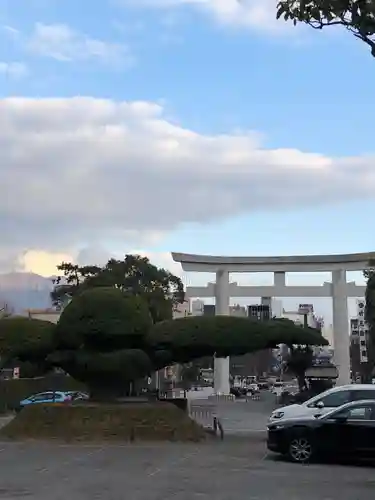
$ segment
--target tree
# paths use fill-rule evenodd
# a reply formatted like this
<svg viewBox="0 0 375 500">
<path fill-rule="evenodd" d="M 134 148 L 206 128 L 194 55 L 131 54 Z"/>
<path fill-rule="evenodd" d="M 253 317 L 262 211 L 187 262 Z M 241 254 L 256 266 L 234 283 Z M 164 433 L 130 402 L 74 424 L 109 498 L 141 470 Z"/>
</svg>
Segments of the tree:
<svg viewBox="0 0 375 500">
<path fill-rule="evenodd" d="M 84 283 L 87 279 L 97 275 L 101 270 L 101 268 L 97 266 L 79 266 L 75 264 L 64 262 L 57 266 L 58 271 L 64 274 L 53 279 L 54 288 L 51 293 L 51 297 L 53 305 L 59 307 L 65 306 L 74 295 L 79 292 Z"/>
<path fill-rule="evenodd" d="M 281 343 L 292 346 L 296 344 L 325 345 L 326 341 L 317 330 L 301 327 L 288 320 L 271 320 L 264 322 L 238 317 L 223 316 L 209 317 L 190 317 L 154 322 L 148 297 L 125 288 L 100 286 L 81 290 L 80 294 L 75 294 L 70 302 L 64 309 L 56 326 L 48 323 L 49 327 L 54 329 L 53 334 L 35 336 L 35 342 L 22 343 L 23 348 L 17 348 L 17 353 L 25 362 L 44 355 L 46 364 L 61 368 L 75 378 L 85 383 L 94 398 L 106 399 L 116 397 L 127 392 L 132 384 L 157 370 L 176 363 L 182 364 L 194 362 L 205 356 L 223 357 L 243 354 L 273 347 Z M 22 319 L 26 321 L 36 321 L 39 326 L 42 321 Z M 29 348 L 30 359 L 26 355 Z"/>
<path fill-rule="evenodd" d="M 75 378 L 87 384 L 94 396 L 100 398 L 118 396 L 128 389 L 130 384 L 134 381 L 145 376 L 152 371 L 152 364 L 145 345 L 145 338 L 152 324 L 152 320 L 147 302 L 138 295 L 132 295 L 119 289 L 109 287 L 100 287 L 85 290 L 80 294 L 75 296 L 63 311 L 55 328 L 55 350 L 48 356 L 48 360 L 68 373 Z"/>
<path fill-rule="evenodd" d="M 180 377 L 184 388 L 190 389 L 192 385 L 197 383 L 201 378 L 201 373 L 200 368 L 198 363 L 193 361 L 194 362 L 187 363 L 182 366 Z"/>
<path fill-rule="evenodd" d="M 299 345 L 290 347 L 290 353 L 286 364 L 287 370 L 291 372 L 296 376 L 300 392 L 307 388 L 305 375 L 307 369 L 313 365 L 313 351 L 310 345 Z"/>
<path fill-rule="evenodd" d="M 365 319 L 368 325 L 369 331 L 368 330 L 367 345 L 368 363 L 362 363 L 363 368 L 364 378 L 369 383 L 374 373 L 375 363 L 375 263 L 371 261 L 369 270 L 364 271 L 364 277 L 367 279 L 365 297 Z"/>
<path fill-rule="evenodd" d="M 327 345 L 328 343 L 318 330 L 310 328 L 304 328 L 287 319 L 276 319 L 263 322 L 242 317 L 226 316 L 192 316 L 154 324 L 148 336 L 147 341 L 154 351 L 154 357 L 159 351 L 170 355 L 169 364 L 178 363 L 186 363 L 207 356 L 225 357 L 230 356 L 238 356 L 265 349 L 274 348 L 280 344 L 286 344 L 291 347 L 295 345 Z"/>
<path fill-rule="evenodd" d="M 24 317 L 13 316 L 0 319 L 0 351 L 1 363 L 2 369 L 10 365 L 15 366 L 19 364 L 18 361 L 30 363 L 34 365 L 35 372 L 41 373 L 49 370 L 51 366 L 47 361 L 47 355 L 54 350 L 54 341 L 53 334 L 55 326 L 51 322 Z"/>
<path fill-rule="evenodd" d="M 0 319 L 11 317 L 14 312 L 14 308 L 10 306 L 7 302 L 3 302 L 0 306 Z"/>
<path fill-rule="evenodd" d="M 136 255 L 126 255 L 124 260 L 110 259 L 104 267 L 92 266 L 79 267 L 70 263 L 62 263 L 57 269 L 63 272 L 63 276 L 55 279 L 55 287 L 51 295 L 52 300 L 55 305 L 62 306 L 69 300 L 84 290 L 101 287 L 112 287 L 128 293 L 141 296 L 147 303 L 154 322 L 172 318 L 173 310 L 179 303 L 183 303 L 185 297 L 182 281 L 171 273 L 150 263 L 149 258 Z"/>
<path fill-rule="evenodd" d="M 366 43 L 370 48 L 372 56 L 375 57 L 375 0 L 283 0 L 278 3 L 277 18 L 283 17 L 286 21 L 292 20 L 295 25 L 299 22 L 305 23 L 315 29 L 322 29 L 327 26 L 342 26 L 350 32 L 357 38 Z"/>
</svg>

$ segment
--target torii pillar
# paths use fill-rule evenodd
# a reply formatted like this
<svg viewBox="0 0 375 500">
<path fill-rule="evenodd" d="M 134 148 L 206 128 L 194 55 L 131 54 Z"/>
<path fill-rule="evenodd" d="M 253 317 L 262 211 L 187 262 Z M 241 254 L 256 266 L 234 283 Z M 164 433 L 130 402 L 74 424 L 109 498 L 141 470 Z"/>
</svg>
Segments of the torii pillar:
<svg viewBox="0 0 375 500">
<path fill-rule="evenodd" d="M 229 315 L 230 311 L 229 272 L 225 270 L 220 270 L 216 272 L 215 299 L 215 315 Z M 214 362 L 214 389 L 216 394 L 230 394 L 230 357 L 220 358 L 215 357 Z"/>
</svg>

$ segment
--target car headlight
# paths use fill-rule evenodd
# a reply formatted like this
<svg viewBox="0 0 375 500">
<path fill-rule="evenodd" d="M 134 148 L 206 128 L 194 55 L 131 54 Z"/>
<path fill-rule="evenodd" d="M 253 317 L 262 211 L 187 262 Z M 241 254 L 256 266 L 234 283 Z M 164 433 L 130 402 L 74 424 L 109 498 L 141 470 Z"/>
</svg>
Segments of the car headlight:
<svg viewBox="0 0 375 500">
<path fill-rule="evenodd" d="M 271 419 L 280 419 L 284 416 L 284 412 L 282 411 L 277 411 L 273 413 L 272 412 Z"/>
<path fill-rule="evenodd" d="M 284 428 L 284 425 L 280 424 L 275 424 L 277 425 L 268 426 L 268 430 L 280 430 Z"/>
</svg>

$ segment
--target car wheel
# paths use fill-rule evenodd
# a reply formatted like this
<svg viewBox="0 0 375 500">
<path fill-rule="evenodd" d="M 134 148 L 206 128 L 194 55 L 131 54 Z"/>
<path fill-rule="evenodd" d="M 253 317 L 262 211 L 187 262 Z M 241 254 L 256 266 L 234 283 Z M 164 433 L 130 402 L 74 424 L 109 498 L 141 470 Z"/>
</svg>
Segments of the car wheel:
<svg viewBox="0 0 375 500">
<path fill-rule="evenodd" d="M 306 463 L 310 461 L 312 457 L 313 453 L 313 448 L 309 436 L 296 436 L 291 439 L 289 443 L 288 450 L 288 455 L 291 460 L 296 463 Z"/>
</svg>

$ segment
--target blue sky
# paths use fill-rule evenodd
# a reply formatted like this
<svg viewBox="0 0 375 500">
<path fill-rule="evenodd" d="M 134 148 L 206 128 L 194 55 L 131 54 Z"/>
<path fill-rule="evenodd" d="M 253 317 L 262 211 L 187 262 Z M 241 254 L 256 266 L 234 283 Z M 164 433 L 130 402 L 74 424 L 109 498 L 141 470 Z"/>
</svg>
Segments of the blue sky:
<svg viewBox="0 0 375 500">
<path fill-rule="evenodd" d="M 364 44 L 342 30 L 313 31 L 306 28 L 294 28 L 274 19 L 273 1 L 244 0 L 240 11 L 228 0 L 233 9 L 224 10 L 221 0 L 155 2 L 123 0 L 93 0 L 89 3 L 64 0 L 1 0 L 0 19 L 0 91 L 3 97 L 31 97 L 36 107 L 47 97 L 66 98 L 84 96 L 112 101 L 142 101 L 160 105 L 164 121 L 203 137 L 222 138 L 248 134 L 266 150 L 273 150 L 275 157 L 287 149 L 316 154 L 334 166 L 336 176 L 319 172 L 319 187 L 314 175 L 294 186 L 291 174 L 277 176 L 277 188 L 286 192 L 286 200 L 272 202 L 269 186 L 276 179 L 272 171 L 260 179 L 246 170 L 247 193 L 241 194 L 245 201 L 226 216 L 224 208 L 215 216 L 195 209 L 193 196 L 184 199 L 184 214 L 164 228 L 165 213 L 155 223 L 113 224 L 113 232 L 83 231 L 65 238 L 66 244 L 51 245 L 53 223 L 64 225 L 64 214 L 50 216 L 50 220 L 35 221 L 35 235 L 16 238 L 13 252 L 34 250 L 71 255 L 83 248 L 99 247 L 117 253 L 127 249 L 140 248 L 162 262 L 167 252 L 173 250 L 199 253 L 265 255 L 372 251 L 375 247 L 375 238 L 370 230 L 375 202 L 375 177 L 373 135 L 375 61 Z M 212 197 L 221 200 L 206 184 L 218 175 L 214 169 L 202 180 L 200 197 L 207 186 L 207 205 Z M 225 181 L 233 190 L 227 203 L 234 203 L 237 171 Z M 179 177 L 179 190 L 188 184 L 189 164 Z M 30 115 L 22 118 L 24 128 L 32 122 Z M 202 151 L 200 169 L 205 170 L 206 160 Z M 350 174 L 342 175 L 341 162 Z M 9 247 L 3 250 L 8 257 L 13 249 Z M 23 223 L 29 228 L 31 223 L 22 216 Z M 178 203 L 178 196 L 172 195 L 173 203 Z M 297 189 L 301 195 L 293 202 Z M 87 225 L 82 215 L 82 227 Z"/>
</svg>

